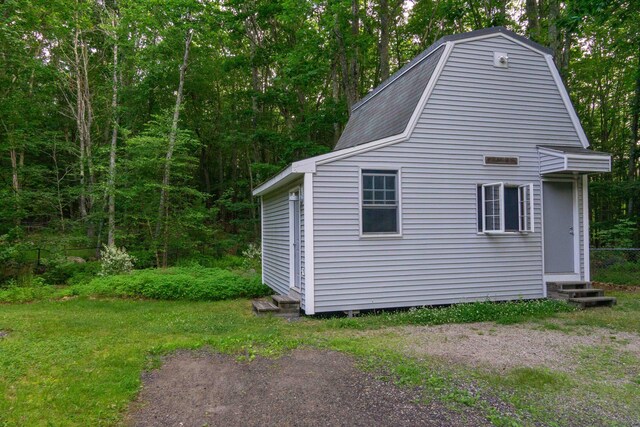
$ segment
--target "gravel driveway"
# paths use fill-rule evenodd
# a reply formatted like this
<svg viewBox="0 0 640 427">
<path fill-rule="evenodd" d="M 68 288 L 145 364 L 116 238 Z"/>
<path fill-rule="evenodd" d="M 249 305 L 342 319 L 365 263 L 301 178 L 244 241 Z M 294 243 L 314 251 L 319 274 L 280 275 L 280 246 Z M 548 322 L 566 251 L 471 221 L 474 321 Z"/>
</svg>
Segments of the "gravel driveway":
<svg viewBox="0 0 640 427">
<path fill-rule="evenodd" d="M 420 391 L 396 387 L 391 383 L 378 380 L 356 368 L 353 359 L 340 353 L 316 350 L 297 350 L 278 359 L 257 358 L 251 362 L 238 362 L 234 357 L 206 352 L 179 352 L 167 358 L 161 368 L 143 375 L 143 389 L 128 418 L 128 424 L 139 426 L 261 426 L 269 425 L 290 426 L 372 426 L 474 426 L 491 425 L 474 410 L 454 411 L 437 402 L 422 405 L 415 403 L 420 397 Z"/>
</svg>

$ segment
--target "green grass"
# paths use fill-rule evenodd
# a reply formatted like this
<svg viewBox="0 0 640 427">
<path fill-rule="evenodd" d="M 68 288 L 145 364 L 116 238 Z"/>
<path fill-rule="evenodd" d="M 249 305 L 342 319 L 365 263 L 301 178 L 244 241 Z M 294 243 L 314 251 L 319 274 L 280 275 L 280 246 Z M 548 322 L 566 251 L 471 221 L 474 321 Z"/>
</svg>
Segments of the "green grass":
<svg viewBox="0 0 640 427">
<path fill-rule="evenodd" d="M 306 319 L 292 323 L 276 318 L 258 318 L 251 315 L 249 299 L 209 302 L 136 300 L 118 298 L 73 297 L 62 300 L 45 300 L 66 290 L 53 289 L 53 294 L 35 295 L 31 304 L 0 304 L 0 330 L 7 331 L 9 336 L 0 339 L 0 425 L 117 425 L 139 390 L 141 372 L 160 365 L 160 356 L 177 349 L 207 347 L 249 360 L 257 355 L 276 356 L 302 345 L 344 351 L 356 356 L 363 368 L 371 370 L 400 385 L 423 387 L 425 399 L 436 399 L 452 406 L 472 406 L 482 411 L 497 425 L 516 425 L 529 417 L 547 419 L 545 413 L 553 414 L 553 408 L 547 408 L 544 396 L 564 393 L 574 384 L 564 376 L 542 369 L 515 369 L 497 376 L 432 360 L 408 358 L 397 346 L 399 337 L 393 328 L 379 330 L 385 326 L 439 324 L 449 322 L 495 321 L 510 323 L 535 319 L 540 322 L 562 321 L 566 330 L 583 324 L 604 325 L 628 331 L 640 330 L 640 299 L 638 295 L 620 296 L 620 305 L 613 309 L 569 312 L 564 305 L 540 301 L 496 304 L 485 302 L 434 309 L 415 310 L 352 318 Z M 485 395 L 497 396 L 515 406 L 519 413 L 503 413 L 486 402 Z M 638 390 L 627 387 L 619 390 L 607 388 L 612 397 L 637 402 Z M 587 370 L 593 363 L 593 355 L 584 354 L 581 360 Z M 595 355 L 613 361 L 616 354 L 605 353 Z M 477 391 L 469 393 L 467 386 L 470 382 L 477 385 Z M 369 328 L 378 330 L 375 334 L 362 333 Z"/>
<path fill-rule="evenodd" d="M 640 262 L 628 262 L 624 263 L 621 263 L 605 268 L 594 269 L 592 280 L 594 281 L 615 284 L 617 285 L 640 286 Z"/>
<path fill-rule="evenodd" d="M 355 329 L 407 325 L 437 325 L 451 323 L 466 323 L 491 321 L 501 324 L 507 324 L 516 323 L 537 318 L 543 318 L 559 313 L 576 311 L 574 307 L 562 301 L 552 300 L 522 300 L 498 303 L 487 301 L 458 304 L 436 308 L 418 308 L 405 311 L 375 313 L 352 318 L 335 318 L 327 321 L 327 326 L 334 328 L 350 328 Z"/>
</svg>

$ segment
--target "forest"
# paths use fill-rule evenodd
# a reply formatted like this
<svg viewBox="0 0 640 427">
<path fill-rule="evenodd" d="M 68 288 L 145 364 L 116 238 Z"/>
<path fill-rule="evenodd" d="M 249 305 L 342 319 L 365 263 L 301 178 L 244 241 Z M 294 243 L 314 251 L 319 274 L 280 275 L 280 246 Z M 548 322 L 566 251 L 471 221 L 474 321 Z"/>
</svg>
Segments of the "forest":
<svg viewBox="0 0 640 427">
<path fill-rule="evenodd" d="M 593 148 L 613 155 L 613 173 L 590 177 L 591 243 L 596 246 L 640 247 L 639 117 L 640 113 L 640 1 L 634 0 L 110 0 L 2 0 L 0 10 L 0 263 L 37 249 L 126 247 L 142 266 L 167 266 L 179 258 L 239 253 L 260 237 L 259 201 L 251 196 L 252 189 L 292 161 L 331 151 L 347 121 L 351 105 L 440 37 L 492 26 L 504 26 L 550 48 Z"/>
</svg>

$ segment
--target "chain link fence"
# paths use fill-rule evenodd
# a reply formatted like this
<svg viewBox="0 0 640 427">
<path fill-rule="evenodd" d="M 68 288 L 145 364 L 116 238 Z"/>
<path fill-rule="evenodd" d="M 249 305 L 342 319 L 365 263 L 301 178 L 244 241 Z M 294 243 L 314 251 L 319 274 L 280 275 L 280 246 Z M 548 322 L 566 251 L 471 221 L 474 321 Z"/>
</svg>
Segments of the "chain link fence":
<svg viewBox="0 0 640 427">
<path fill-rule="evenodd" d="M 590 248 L 590 255 L 591 277 L 593 281 L 623 285 L 640 285 L 640 248 Z"/>
</svg>

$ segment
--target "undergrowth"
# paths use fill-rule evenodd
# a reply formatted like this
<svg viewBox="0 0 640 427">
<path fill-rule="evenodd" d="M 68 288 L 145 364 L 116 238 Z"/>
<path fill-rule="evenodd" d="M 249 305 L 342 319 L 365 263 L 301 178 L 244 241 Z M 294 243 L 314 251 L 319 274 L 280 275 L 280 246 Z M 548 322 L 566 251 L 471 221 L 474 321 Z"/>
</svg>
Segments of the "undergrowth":
<svg viewBox="0 0 640 427">
<path fill-rule="evenodd" d="M 326 324 L 333 328 L 364 328 L 374 326 L 421 325 L 437 325 L 451 323 L 467 323 L 492 321 L 501 324 L 507 324 L 516 323 L 537 318 L 547 317 L 559 313 L 574 311 L 576 308 L 563 301 L 539 299 L 541 300 L 524 300 L 504 302 L 496 302 L 488 301 L 464 303 L 441 307 L 425 307 L 393 312 L 371 313 L 359 317 L 349 318 L 338 318 L 330 319 Z"/>
</svg>

